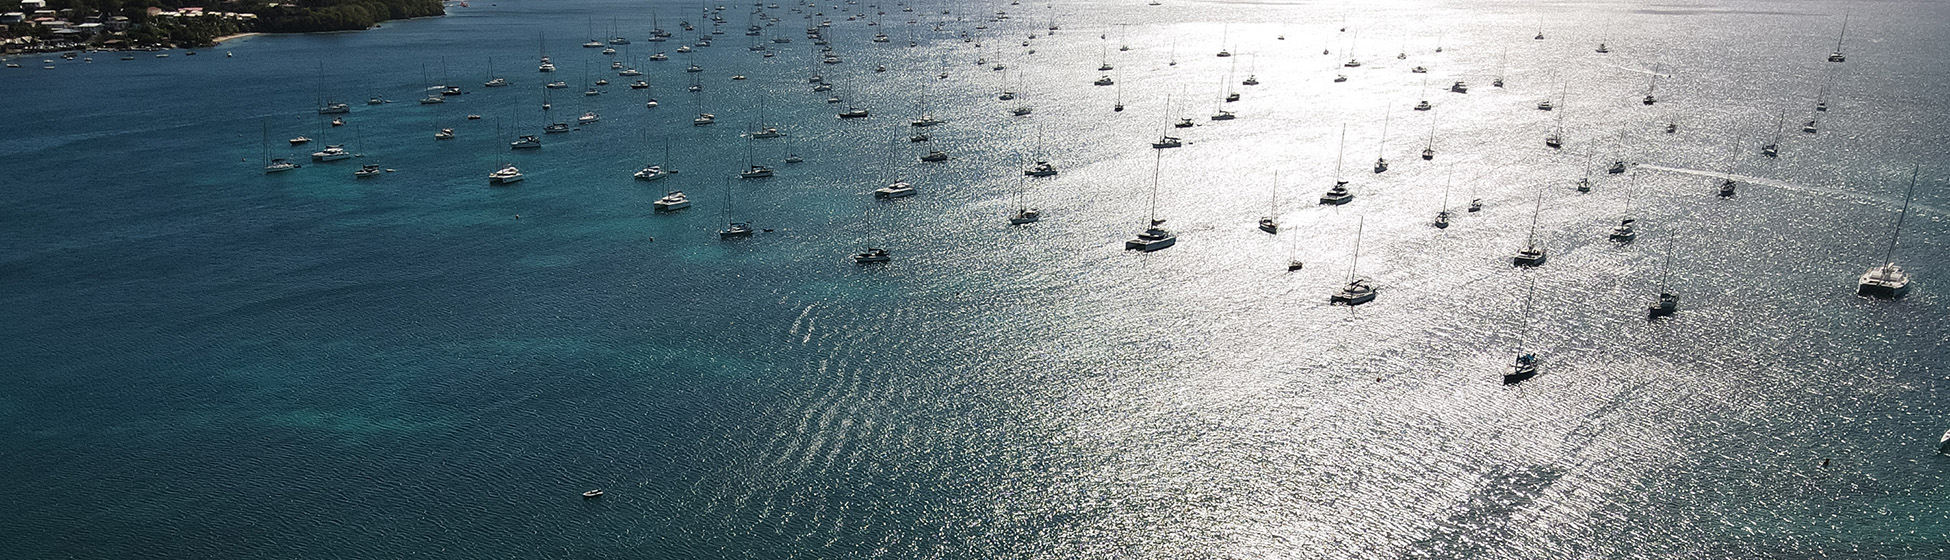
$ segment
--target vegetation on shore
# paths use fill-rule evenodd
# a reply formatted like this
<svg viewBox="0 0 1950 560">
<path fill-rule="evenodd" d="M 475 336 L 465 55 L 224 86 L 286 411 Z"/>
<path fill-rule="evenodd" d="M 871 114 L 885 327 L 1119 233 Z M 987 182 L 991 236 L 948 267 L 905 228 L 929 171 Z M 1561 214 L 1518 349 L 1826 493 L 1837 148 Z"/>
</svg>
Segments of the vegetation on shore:
<svg viewBox="0 0 1950 560">
<path fill-rule="evenodd" d="M 277 2 L 256 0 L 49 0 L 47 8 L 78 22 L 90 16 L 99 16 L 104 20 L 113 16 L 127 16 L 130 25 L 124 36 L 114 37 L 105 34 L 91 39 L 91 43 L 98 44 L 119 37 L 132 45 L 208 46 L 218 37 L 246 32 L 291 33 L 366 29 L 387 20 L 444 15 L 442 0 L 296 0 Z M 207 12 L 224 12 L 255 15 L 255 19 L 219 17 L 157 17 L 148 15 L 150 7 L 172 12 L 188 6 L 201 7 Z M 51 30 L 24 22 L 0 30 L 0 36 L 52 38 Z"/>
</svg>

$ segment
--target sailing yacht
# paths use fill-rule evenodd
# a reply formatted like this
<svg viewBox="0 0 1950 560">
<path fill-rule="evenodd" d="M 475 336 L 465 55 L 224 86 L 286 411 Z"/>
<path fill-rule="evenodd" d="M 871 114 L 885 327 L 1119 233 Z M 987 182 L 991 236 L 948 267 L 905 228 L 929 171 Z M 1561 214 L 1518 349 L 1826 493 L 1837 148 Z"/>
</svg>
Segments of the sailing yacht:
<svg viewBox="0 0 1950 560">
<path fill-rule="evenodd" d="M 1449 226 L 1452 215 L 1448 208 L 1449 193 L 1453 180 L 1454 168 L 1452 164 L 1449 168 L 1444 187 L 1443 193 L 1441 210 L 1437 214 L 1433 226 L 1439 229 L 1445 229 Z"/>
<path fill-rule="evenodd" d="M 504 165 L 502 168 L 489 174 L 488 177 L 490 185 L 506 185 L 521 181 L 526 177 L 513 165 Z"/>
<path fill-rule="evenodd" d="M 1337 157 L 1334 186 L 1320 197 L 1319 203 L 1329 205 L 1341 205 L 1350 202 L 1354 197 L 1347 187 L 1348 182 L 1340 178 L 1345 146 L 1346 125 L 1343 125 L 1340 144 L 1340 151 Z"/>
<path fill-rule="evenodd" d="M 1533 353 L 1522 350 L 1524 344 L 1521 340 L 1529 335 L 1529 326 L 1536 281 L 1532 279 L 1526 293 L 1521 315 L 1523 323 L 1520 335 L 1519 349 L 1515 361 L 1503 372 L 1502 381 L 1503 385 L 1513 385 L 1535 377 L 1539 372 L 1539 365 L 1537 356 Z"/>
<path fill-rule="evenodd" d="M 311 154 L 312 160 L 316 162 L 326 162 L 337 161 L 352 158 L 353 154 L 344 149 L 342 145 L 329 145 L 324 148 Z"/>
<path fill-rule="evenodd" d="M 1547 259 L 1547 253 L 1544 247 L 1538 245 L 1536 237 L 1536 230 L 1541 211 L 1541 206 L 1544 190 L 1540 187 L 1538 191 L 1536 206 L 1533 212 L 1533 219 L 1526 245 L 1515 254 L 1512 260 L 1515 266 L 1526 267 L 1534 267 L 1543 265 Z"/>
<path fill-rule="evenodd" d="M 1428 142 L 1421 154 L 1421 158 L 1425 160 L 1432 160 L 1435 155 L 1433 148 L 1433 143 L 1436 131 L 1436 120 L 1434 115 L 1431 115 L 1431 128 Z"/>
<path fill-rule="evenodd" d="M 1659 292 L 1652 303 L 1648 305 L 1648 317 L 1654 319 L 1672 315 L 1677 311 L 1679 303 L 1679 296 L 1670 289 L 1669 284 L 1672 257 L 1674 252 L 1673 243 L 1669 243 L 1665 261 L 1661 268 L 1659 283 Z"/>
<path fill-rule="evenodd" d="M 1365 220 L 1363 216 L 1357 227 L 1357 238 L 1353 254 L 1348 281 L 1330 297 L 1330 303 L 1344 304 L 1350 306 L 1354 306 L 1373 301 L 1378 294 L 1378 288 L 1368 279 L 1357 276 L 1360 247 Z"/>
<path fill-rule="evenodd" d="M 1892 299 L 1901 297 L 1907 293 L 1910 285 L 1910 278 L 1892 259 L 1913 195 L 1917 176 L 1921 165 L 1913 167 L 1911 182 L 1906 192 L 1904 203 L 1883 260 L 1885 264 L 1871 269 L 1862 275 L 1858 281 L 1858 295 L 1874 298 Z"/>
<path fill-rule="evenodd" d="M 1125 250 L 1138 250 L 1146 253 L 1164 249 L 1175 245 L 1176 237 L 1174 233 L 1160 227 L 1165 223 L 1156 217 L 1156 205 L 1162 152 L 1155 152 L 1153 183 L 1150 198 L 1150 210 L 1146 229 L 1125 242 Z"/>
<path fill-rule="evenodd" d="M 1381 141 L 1378 147 L 1378 157 L 1374 167 L 1374 172 L 1378 174 L 1388 171 L 1389 166 L 1388 162 L 1385 158 L 1385 148 L 1392 116 L 1392 112 L 1387 105 L 1384 105 L 1384 127 L 1382 131 Z"/>
<path fill-rule="evenodd" d="M 1779 145 L 1785 120 L 1785 110 L 1782 110 L 1777 120 L 1777 126 L 1771 141 L 1762 147 L 1761 151 L 1764 156 L 1772 158 L 1778 157 L 1779 153 Z"/>
<path fill-rule="evenodd" d="M 915 195 L 916 191 L 912 184 L 903 180 L 898 180 L 886 186 L 875 190 L 874 193 L 875 198 L 888 199 L 902 198 Z"/>
<path fill-rule="evenodd" d="M 1648 106 L 1654 105 L 1656 101 L 1655 93 L 1658 74 L 1656 70 L 1651 75 L 1647 93 L 1642 99 L 1642 104 Z"/>
<path fill-rule="evenodd" d="M 690 207 L 691 203 L 686 194 L 681 191 L 672 190 L 668 191 L 666 195 L 653 202 L 654 209 L 658 212 L 670 212 Z"/>
<path fill-rule="evenodd" d="M 1278 234 L 1280 225 L 1277 220 L 1279 216 L 1278 203 L 1278 193 L 1279 187 L 1278 174 L 1276 170 L 1274 174 L 1272 186 L 1271 210 L 1268 216 L 1260 218 L 1258 222 L 1258 229 L 1270 234 Z"/>
<path fill-rule="evenodd" d="M 1838 63 L 1845 62 L 1846 58 L 1842 51 L 1842 45 L 1845 38 L 1848 19 L 1848 15 L 1846 13 L 1841 32 L 1838 36 L 1837 42 L 1834 50 L 1827 58 L 1828 62 Z"/>
</svg>

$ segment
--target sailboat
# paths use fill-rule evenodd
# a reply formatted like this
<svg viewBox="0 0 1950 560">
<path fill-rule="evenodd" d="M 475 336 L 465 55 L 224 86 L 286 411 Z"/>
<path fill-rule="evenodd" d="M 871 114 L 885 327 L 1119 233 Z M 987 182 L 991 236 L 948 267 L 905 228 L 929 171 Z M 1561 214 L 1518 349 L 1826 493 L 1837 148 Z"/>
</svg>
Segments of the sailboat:
<svg viewBox="0 0 1950 560">
<path fill-rule="evenodd" d="M 1215 105 L 1216 113 L 1210 116 L 1210 120 L 1216 121 L 1227 120 L 1232 120 L 1236 118 L 1235 113 L 1223 109 L 1223 103 L 1228 100 L 1222 96 L 1220 102 Z M 1230 87 L 1228 79 L 1222 82 L 1222 93 Z"/>
<path fill-rule="evenodd" d="M 1044 150 L 1041 129 L 1039 126 L 1039 132 L 1038 136 L 1039 140 L 1037 153 L 1039 158 L 1029 167 L 1023 171 L 1025 176 L 1034 177 L 1047 177 L 1056 175 L 1059 171 L 1047 160 L 1047 154 Z"/>
<path fill-rule="evenodd" d="M 1026 197 L 1027 186 L 1024 178 L 1024 184 L 1019 185 L 1017 210 L 1011 216 L 1009 220 L 1011 225 L 1022 225 L 1040 221 L 1040 210 L 1028 206 L 1025 201 L 1021 201 L 1022 197 Z"/>
<path fill-rule="evenodd" d="M 1385 149 L 1392 112 L 1390 106 L 1384 105 L 1384 127 L 1382 131 L 1381 139 L 1378 149 L 1378 157 L 1374 167 L 1374 172 L 1378 174 L 1388 170 L 1388 163 L 1385 157 Z"/>
<path fill-rule="evenodd" d="M 1779 153 L 1779 145 L 1785 121 L 1785 110 L 1782 110 L 1777 120 L 1777 126 L 1771 141 L 1762 147 L 1761 151 L 1764 156 L 1772 158 L 1778 157 Z"/>
<path fill-rule="evenodd" d="M 1273 176 L 1271 204 L 1271 210 L 1268 216 L 1261 218 L 1258 222 L 1258 229 L 1270 234 L 1278 234 L 1280 225 L 1277 220 L 1279 215 L 1278 206 L 1278 196 L 1279 185 L 1278 174 L 1276 170 Z"/>
<path fill-rule="evenodd" d="M 728 225 L 718 232 L 721 239 L 733 239 L 748 238 L 752 236 L 754 231 L 749 222 L 737 221 L 731 221 L 731 178 L 726 178 L 724 183 L 726 196 L 724 215 Z"/>
<path fill-rule="evenodd" d="M 1563 133 L 1563 123 L 1565 115 L 1564 105 L 1568 104 L 1568 84 L 1562 95 L 1562 102 L 1556 106 L 1557 112 L 1557 116 L 1555 128 L 1551 134 L 1547 136 L 1544 142 L 1546 146 L 1555 149 L 1561 149 L 1564 142 Z M 1545 108 L 1541 104 L 1539 108 Z"/>
<path fill-rule="evenodd" d="M 1860 277 L 1858 283 L 1858 295 L 1876 298 L 1895 299 L 1905 295 L 1910 285 L 1910 277 L 1893 262 L 1893 256 L 1913 195 L 1917 177 L 1920 170 L 1920 165 L 1913 167 L 1911 180 L 1905 196 L 1905 200 L 1883 260 L 1885 264 L 1871 269 Z"/>
<path fill-rule="evenodd" d="M 300 167 L 300 165 L 282 158 L 270 158 L 268 148 L 268 125 L 261 122 L 261 131 L 262 137 L 261 141 L 262 157 L 265 164 L 263 169 L 266 174 L 288 171 Z"/>
<path fill-rule="evenodd" d="M 1585 157 L 1581 169 L 1583 175 L 1575 186 L 1576 191 L 1582 193 L 1587 193 L 1591 191 L 1590 170 L 1590 164 L 1592 156 L 1593 146 L 1587 146 Z"/>
<path fill-rule="evenodd" d="M 1344 304 L 1350 306 L 1360 305 L 1374 300 L 1378 293 L 1378 289 L 1369 279 L 1358 277 L 1358 261 L 1365 221 L 1364 216 L 1357 224 L 1357 237 L 1350 269 L 1348 280 L 1343 287 L 1330 296 L 1330 303 Z"/>
<path fill-rule="evenodd" d="M 1340 205 L 1350 202 L 1354 197 L 1347 187 L 1347 181 L 1341 179 L 1342 160 L 1344 155 L 1346 126 L 1344 123 L 1341 134 L 1340 149 L 1336 164 L 1335 176 L 1335 184 L 1319 198 L 1319 204 Z"/>
<path fill-rule="evenodd" d="M 1526 293 L 1522 310 L 1522 328 L 1519 335 L 1519 341 L 1517 355 L 1513 363 L 1503 374 L 1503 385 L 1509 385 L 1517 384 L 1534 377 L 1539 373 L 1539 367 L 1537 356 L 1522 349 L 1525 345 L 1524 340 L 1529 334 L 1529 326 L 1535 287 L 1535 278 L 1529 280 L 1529 286 Z"/>
<path fill-rule="evenodd" d="M 508 81 L 504 78 L 495 76 L 492 58 L 490 57 L 488 61 L 488 75 L 489 79 L 483 83 L 484 87 L 503 87 L 508 85 Z"/>
<path fill-rule="evenodd" d="M 1139 250 L 1147 253 L 1174 246 L 1176 239 L 1175 234 L 1160 227 L 1165 221 L 1157 218 L 1156 207 L 1162 152 L 1156 152 L 1153 181 L 1150 198 L 1150 209 L 1146 229 L 1134 238 L 1126 241 L 1125 250 Z"/>
<path fill-rule="evenodd" d="M 1427 160 L 1432 160 L 1435 155 L 1433 144 L 1436 132 L 1436 127 L 1437 121 L 1435 115 L 1431 114 L 1431 127 L 1427 145 L 1421 154 L 1422 159 Z"/>
<path fill-rule="evenodd" d="M 1845 38 L 1849 15 L 1845 13 L 1845 18 L 1834 51 L 1828 56 L 1827 61 L 1837 63 L 1845 62 L 1846 58 L 1842 51 L 1842 45 Z"/>
<path fill-rule="evenodd" d="M 1633 172 L 1625 192 L 1625 212 L 1619 224 L 1612 229 L 1608 237 L 1612 241 L 1622 243 L 1628 243 L 1636 239 L 1636 219 L 1631 216 L 1631 200 L 1632 186 L 1635 185 L 1638 172 Z"/>
<path fill-rule="evenodd" d="M 1170 135 L 1170 126 L 1171 114 L 1170 110 L 1172 97 L 1168 96 L 1165 106 L 1165 112 L 1167 125 L 1160 140 L 1152 143 L 1153 149 L 1161 149 L 1182 147 L 1183 144 L 1181 139 Z"/>
<path fill-rule="evenodd" d="M 1453 164 L 1449 167 L 1443 191 L 1441 210 L 1437 213 L 1433 226 L 1439 229 L 1445 229 L 1449 226 L 1452 215 L 1448 208 L 1449 193 L 1453 180 L 1454 169 Z"/>
<path fill-rule="evenodd" d="M 1547 259 L 1547 253 L 1545 249 L 1537 244 L 1536 235 L 1537 226 L 1541 211 L 1541 205 L 1543 197 L 1543 189 L 1539 187 L 1537 197 L 1536 206 L 1533 212 L 1533 218 L 1526 245 L 1514 255 L 1513 262 L 1514 266 L 1529 267 L 1541 266 Z"/>
<path fill-rule="evenodd" d="M 1656 82 L 1659 75 L 1657 70 L 1655 69 L 1651 76 L 1647 92 L 1642 101 L 1643 105 L 1649 106 L 1656 104 L 1656 98 L 1654 94 L 1656 90 Z"/>
<path fill-rule="evenodd" d="M 1671 315 L 1677 311 L 1679 303 L 1679 296 L 1670 289 L 1669 279 L 1673 254 L 1677 239 L 1669 243 L 1665 260 L 1661 268 L 1659 283 L 1659 292 L 1654 301 L 1648 307 L 1648 317 L 1654 319 Z"/>
<path fill-rule="evenodd" d="M 1493 87 L 1501 88 L 1505 86 L 1504 74 L 1507 67 L 1507 46 L 1500 55 L 1498 72 L 1492 82 Z"/>
<path fill-rule="evenodd" d="M 646 165 L 643 169 L 633 174 L 634 178 L 638 180 L 651 181 L 663 179 L 679 172 L 669 168 L 669 147 L 668 138 L 664 137 L 663 158 L 660 164 Z"/>
</svg>

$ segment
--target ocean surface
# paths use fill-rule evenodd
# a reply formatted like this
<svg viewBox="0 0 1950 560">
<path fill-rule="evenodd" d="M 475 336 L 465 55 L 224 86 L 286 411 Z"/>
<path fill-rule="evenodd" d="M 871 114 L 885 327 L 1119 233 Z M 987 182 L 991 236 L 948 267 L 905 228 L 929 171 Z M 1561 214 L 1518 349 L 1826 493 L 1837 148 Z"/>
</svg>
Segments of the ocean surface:
<svg viewBox="0 0 1950 560">
<path fill-rule="evenodd" d="M 819 5 L 840 64 L 822 64 L 803 31 L 813 10 L 783 2 L 761 37 L 744 36 L 750 5 L 729 4 L 715 45 L 676 54 L 709 28 L 690 2 L 498 0 L 362 32 L 248 37 L 191 56 L 115 55 L 0 71 L 0 470 L 0 558 L 311 559 L 450 558 L 1329 558 L 1950 558 L 1950 458 L 1934 452 L 1950 420 L 1947 212 L 1950 174 L 1950 4 L 1939 2 L 1101 2 L 941 2 Z M 1918 279 L 1905 300 L 1856 298 L 1855 277 L 1883 259 L 1912 169 L 1921 176 L 1894 258 Z M 329 142 L 362 156 L 267 176 L 264 158 L 303 156 Z M 1149 255 L 1121 248 L 1150 218 L 1155 176 L 1156 212 L 1178 245 Z M 1327 303 L 1357 264 L 1382 289 L 1376 302 L 1352 308 Z M 603 119 L 516 153 L 506 143 L 589 110 Z M 1544 372 L 1514 387 L 1499 379 L 1516 352 L 1536 352 Z M 1662 277 L 1683 299 L 1677 316 L 1645 319 Z M 1551 259 L 1534 270 L 1509 265 L 1532 231 Z M 692 194 L 692 209 L 657 215 L 650 203 L 673 188 Z M 1315 205 L 1337 173 L 1358 196 L 1340 207 Z M 528 173 L 525 183 L 490 188 L 485 175 L 508 162 Z M 870 191 L 902 178 L 917 185 L 914 198 L 876 201 Z M 860 267 L 846 257 L 869 246 L 890 249 L 894 262 Z M 733 242 L 714 233 L 733 219 L 771 230 Z M 1640 220 L 1637 241 L 1614 244 L 1605 235 L 1626 215 Z M 609 61 L 628 60 L 653 87 L 631 91 Z M 633 40 L 612 57 L 578 44 L 617 34 Z M 930 112 L 947 120 L 915 144 L 908 121 Z M 321 100 L 353 105 L 340 128 L 315 113 Z M 415 101 L 445 82 L 467 91 L 437 106 Z M 653 162 L 682 172 L 659 183 L 630 178 Z M 1027 179 L 1020 170 L 1039 159 L 1058 166 L 1056 177 Z M 778 168 L 775 178 L 730 179 L 753 162 Z M 1825 62 L 1847 16 L 1846 63 Z M 1042 209 L 1041 223 L 1008 225 L 1021 205 Z M 1779 158 L 1759 154 L 1784 121 Z M 1164 133 L 1184 137 L 1184 148 L 1149 148 Z M 1277 236 L 1254 228 L 1269 213 L 1284 223 Z M 645 42 L 654 24 L 676 34 L 666 43 Z M 871 110 L 869 119 L 836 119 L 848 105 Z M 355 180 L 361 163 L 393 171 Z M 1454 225 L 1430 226 L 1447 201 Z M 1738 195 L 1715 196 L 1730 171 Z M 774 125 L 784 139 L 743 136 Z M 1564 149 L 1541 142 L 1562 125 Z M 561 70 L 537 73 L 544 52 Z"/>
</svg>

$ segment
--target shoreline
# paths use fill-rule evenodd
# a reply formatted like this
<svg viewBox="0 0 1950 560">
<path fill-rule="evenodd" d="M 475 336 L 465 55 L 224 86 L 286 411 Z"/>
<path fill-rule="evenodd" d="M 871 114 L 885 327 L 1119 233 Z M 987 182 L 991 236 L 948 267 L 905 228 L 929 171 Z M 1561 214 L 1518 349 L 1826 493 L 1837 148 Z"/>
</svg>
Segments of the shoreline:
<svg viewBox="0 0 1950 560">
<path fill-rule="evenodd" d="M 219 45 L 227 41 L 246 38 L 264 34 L 260 32 L 248 32 L 246 33 L 242 33 L 222 36 L 212 39 L 212 45 Z"/>
</svg>

